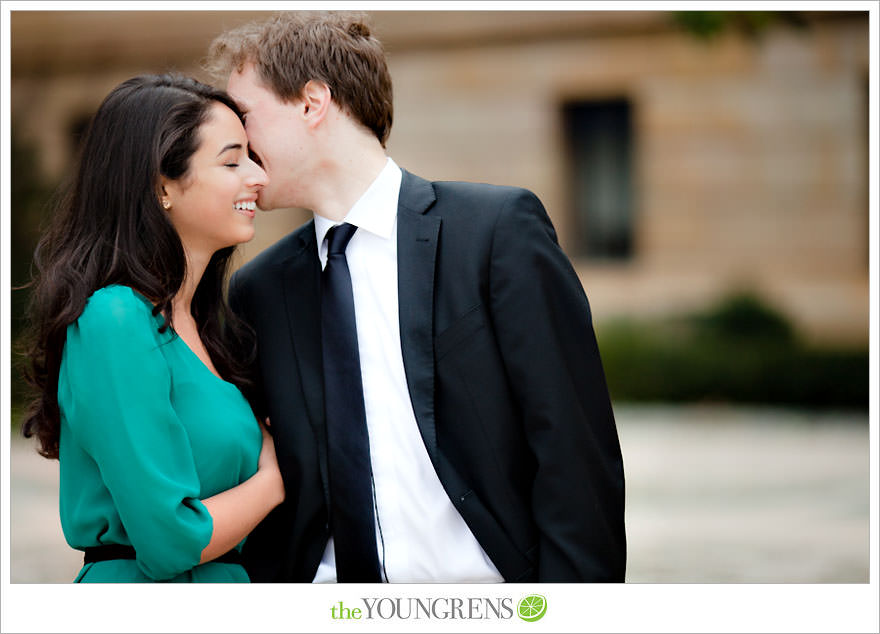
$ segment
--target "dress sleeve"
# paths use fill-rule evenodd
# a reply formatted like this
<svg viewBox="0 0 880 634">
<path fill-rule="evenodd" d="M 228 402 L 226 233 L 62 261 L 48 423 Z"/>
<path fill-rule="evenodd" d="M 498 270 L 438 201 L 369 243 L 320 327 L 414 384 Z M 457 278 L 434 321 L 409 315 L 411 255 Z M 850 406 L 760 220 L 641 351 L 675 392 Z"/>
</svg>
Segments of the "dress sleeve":
<svg viewBox="0 0 880 634">
<path fill-rule="evenodd" d="M 198 565 L 202 551 L 212 537 L 213 525 L 211 516 L 200 500 L 200 485 L 187 433 L 171 404 L 171 373 L 163 354 L 149 306 L 124 286 L 97 291 L 78 320 L 68 328 L 63 364 L 69 388 L 66 414 L 74 438 L 94 460 L 111 495 L 123 526 L 136 552 L 138 567 L 152 579 L 169 579 Z"/>
</svg>

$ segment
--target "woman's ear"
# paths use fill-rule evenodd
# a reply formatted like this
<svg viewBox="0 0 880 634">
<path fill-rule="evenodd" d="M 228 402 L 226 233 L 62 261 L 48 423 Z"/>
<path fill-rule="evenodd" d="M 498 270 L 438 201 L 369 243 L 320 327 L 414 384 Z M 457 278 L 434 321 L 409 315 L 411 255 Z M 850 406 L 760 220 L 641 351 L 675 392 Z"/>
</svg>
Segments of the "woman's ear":
<svg viewBox="0 0 880 634">
<path fill-rule="evenodd" d="M 171 209 L 172 203 L 166 187 L 166 183 L 164 179 L 163 180 L 159 187 L 158 197 L 160 204 L 166 211 Z"/>
</svg>

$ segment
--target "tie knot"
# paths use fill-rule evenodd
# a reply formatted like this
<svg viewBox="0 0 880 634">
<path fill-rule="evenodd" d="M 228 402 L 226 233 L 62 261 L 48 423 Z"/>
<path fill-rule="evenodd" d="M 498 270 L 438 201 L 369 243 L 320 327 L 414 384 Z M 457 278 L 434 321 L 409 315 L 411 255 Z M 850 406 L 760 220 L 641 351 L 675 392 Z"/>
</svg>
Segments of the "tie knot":
<svg viewBox="0 0 880 634">
<path fill-rule="evenodd" d="M 342 223 L 344 224 L 332 226 L 327 232 L 328 250 L 328 256 L 336 255 L 344 253 L 348 243 L 358 228 L 350 223 Z"/>
</svg>

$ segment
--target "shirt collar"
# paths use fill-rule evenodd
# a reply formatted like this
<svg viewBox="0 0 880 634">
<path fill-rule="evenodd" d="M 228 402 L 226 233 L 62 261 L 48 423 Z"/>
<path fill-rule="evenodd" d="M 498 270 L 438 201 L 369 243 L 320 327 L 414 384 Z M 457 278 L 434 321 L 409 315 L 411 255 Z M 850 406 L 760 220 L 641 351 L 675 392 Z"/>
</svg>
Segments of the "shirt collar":
<svg viewBox="0 0 880 634">
<path fill-rule="evenodd" d="M 389 156 L 385 165 L 376 178 L 349 211 L 343 221 L 385 239 L 392 237 L 396 219 L 400 186 L 402 181 L 402 170 Z M 325 217 L 314 214 L 317 243 L 321 253 L 326 232 L 337 223 Z"/>
</svg>

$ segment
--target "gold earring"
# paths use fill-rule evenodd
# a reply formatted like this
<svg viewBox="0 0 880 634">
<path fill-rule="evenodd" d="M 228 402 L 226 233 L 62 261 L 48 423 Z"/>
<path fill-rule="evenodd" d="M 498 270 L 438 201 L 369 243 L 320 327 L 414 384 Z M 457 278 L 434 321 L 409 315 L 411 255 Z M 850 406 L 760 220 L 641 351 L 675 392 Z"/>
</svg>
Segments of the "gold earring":
<svg viewBox="0 0 880 634">
<path fill-rule="evenodd" d="M 166 210 L 170 209 L 171 205 L 170 201 L 169 201 L 166 199 L 162 201 L 162 205 L 165 210 Z"/>
</svg>

